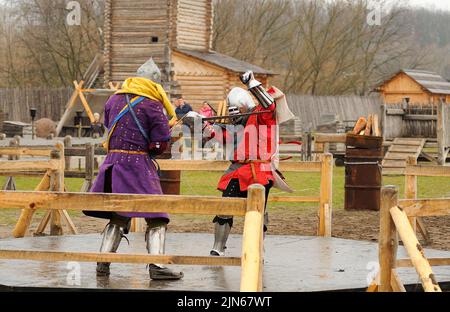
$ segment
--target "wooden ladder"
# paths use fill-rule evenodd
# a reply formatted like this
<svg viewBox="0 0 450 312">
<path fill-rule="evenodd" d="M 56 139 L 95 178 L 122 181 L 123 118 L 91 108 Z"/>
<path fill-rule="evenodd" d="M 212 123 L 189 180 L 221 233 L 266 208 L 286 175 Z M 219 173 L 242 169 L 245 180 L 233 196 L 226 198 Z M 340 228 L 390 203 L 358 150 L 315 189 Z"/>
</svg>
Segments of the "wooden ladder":
<svg viewBox="0 0 450 312">
<path fill-rule="evenodd" d="M 392 144 L 389 148 L 387 153 L 384 158 L 382 163 L 383 169 L 383 175 L 403 175 L 405 172 L 406 162 L 409 157 L 413 157 L 418 158 L 425 144 L 426 140 L 419 138 L 395 138 Z"/>
</svg>

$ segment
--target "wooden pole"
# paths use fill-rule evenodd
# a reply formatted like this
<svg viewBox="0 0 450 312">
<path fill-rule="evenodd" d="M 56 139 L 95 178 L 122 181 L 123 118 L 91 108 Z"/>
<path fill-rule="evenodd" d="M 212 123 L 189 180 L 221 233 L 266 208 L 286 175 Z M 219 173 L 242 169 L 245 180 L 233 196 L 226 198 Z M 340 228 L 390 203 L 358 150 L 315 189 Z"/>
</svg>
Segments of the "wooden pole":
<svg viewBox="0 0 450 312">
<path fill-rule="evenodd" d="M 405 212 L 396 206 L 389 209 L 392 217 L 393 221 L 405 248 L 421 280 L 423 287 L 426 292 L 440 292 L 441 290 L 436 280 L 430 265 L 424 254 L 423 249 L 418 240 L 410 224 L 407 216 Z"/>
<path fill-rule="evenodd" d="M 25 236 L 27 230 L 31 224 L 32 218 L 36 210 L 30 207 L 31 208 L 22 209 L 21 213 L 18 220 L 12 233 L 15 238 L 20 238 Z M 50 187 L 50 178 L 51 172 L 47 171 L 39 184 L 35 189 L 35 191 L 48 191 Z"/>
<path fill-rule="evenodd" d="M 405 198 L 408 199 L 417 199 L 417 176 L 408 174 L 409 173 L 405 172 Z M 411 156 L 407 158 L 406 163 L 407 166 L 416 166 L 417 164 L 417 160 L 416 158 Z M 415 233 L 416 233 L 416 217 L 409 217 L 409 219 Z"/>
<path fill-rule="evenodd" d="M 379 251 L 380 279 L 379 292 L 388 292 L 393 291 L 391 284 L 392 276 L 392 269 L 395 269 L 396 265 L 396 259 L 398 244 L 397 235 L 395 225 L 391 217 L 389 210 L 398 204 L 398 189 L 394 186 L 388 186 L 383 188 L 382 189 L 381 196 L 380 219 Z"/>
<path fill-rule="evenodd" d="M 56 149 L 54 153 L 52 153 L 52 159 L 59 159 L 59 165 L 58 169 L 54 171 L 53 176 L 54 174 L 54 182 L 52 190 L 58 192 L 64 192 L 64 171 L 65 167 L 64 154 L 64 144 L 59 141 L 56 145 Z M 62 235 L 63 231 L 61 221 L 61 215 L 60 211 L 55 210 L 51 212 L 50 235 Z"/>
<path fill-rule="evenodd" d="M 265 195 L 265 189 L 262 185 L 254 184 L 249 187 L 248 192 L 247 205 L 244 225 L 242 251 L 241 282 L 241 291 L 248 292 L 258 292 L 262 291 L 262 284 L 263 256 L 263 231 L 264 217 Z"/>
<path fill-rule="evenodd" d="M 319 212 L 319 222 L 318 235 L 324 237 L 331 237 L 331 230 L 332 208 L 332 190 L 333 168 L 333 158 L 332 154 L 327 153 L 322 156 L 321 175 L 320 203 Z"/>
<path fill-rule="evenodd" d="M 437 131 L 438 153 L 438 163 L 441 165 L 445 165 L 446 161 L 446 148 L 445 143 L 446 135 L 446 127 L 444 119 L 445 115 L 445 103 L 441 100 L 438 105 L 437 120 Z"/>
<path fill-rule="evenodd" d="M 64 144 L 65 148 L 71 148 L 72 146 L 72 137 L 68 135 L 64 139 Z M 69 156 L 65 156 L 65 168 L 66 170 L 70 170 L 71 168 L 71 157 Z"/>
</svg>

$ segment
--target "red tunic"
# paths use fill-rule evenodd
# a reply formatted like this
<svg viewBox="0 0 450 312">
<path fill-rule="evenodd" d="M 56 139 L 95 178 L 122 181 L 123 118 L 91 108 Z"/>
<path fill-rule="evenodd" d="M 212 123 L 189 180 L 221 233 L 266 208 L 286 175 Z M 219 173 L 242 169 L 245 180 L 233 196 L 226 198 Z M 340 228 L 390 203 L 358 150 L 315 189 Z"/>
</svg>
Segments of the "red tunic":
<svg viewBox="0 0 450 312">
<path fill-rule="evenodd" d="M 248 118 L 244 131 L 241 135 L 244 135 L 234 152 L 234 160 L 242 164 L 239 168 L 222 176 L 218 184 L 218 190 L 225 191 L 231 179 L 239 179 L 240 191 L 246 191 L 251 184 L 257 183 L 262 185 L 266 185 L 274 179 L 271 168 L 271 159 L 276 150 L 276 136 L 277 126 L 275 108 L 275 104 L 266 109 L 259 105 L 253 112 L 259 112 L 269 110 L 271 112 L 252 115 Z"/>
</svg>

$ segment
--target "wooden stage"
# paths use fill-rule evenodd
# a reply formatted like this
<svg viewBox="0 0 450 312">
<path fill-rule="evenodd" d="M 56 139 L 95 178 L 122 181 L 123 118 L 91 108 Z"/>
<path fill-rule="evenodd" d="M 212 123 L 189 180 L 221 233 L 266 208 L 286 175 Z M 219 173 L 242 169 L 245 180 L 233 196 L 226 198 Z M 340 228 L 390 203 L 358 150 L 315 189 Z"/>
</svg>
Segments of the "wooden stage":
<svg viewBox="0 0 450 312">
<path fill-rule="evenodd" d="M 367 278 L 376 268 L 378 261 L 378 247 L 377 243 L 331 238 L 294 236 L 272 236 L 268 235 L 265 242 L 264 291 L 272 292 L 331 291 L 364 290 L 367 286 Z M 119 290 L 208 291 L 239 291 L 240 267 L 171 266 L 175 269 L 181 269 L 185 275 L 184 279 L 177 281 L 150 281 L 145 265 L 123 264 L 112 264 L 110 278 L 95 278 L 95 263 L 80 263 L 80 285 L 72 285 L 66 281 L 77 268 L 68 262 L 48 262 L 13 260 L 0 260 L 0 291 L 47 290 L 71 291 L 75 289 L 100 290 L 115 289 Z M 79 251 L 94 252 L 98 250 L 102 236 L 98 234 L 56 237 L 41 237 L 0 240 L 0 249 L 71 251 Z M 213 234 L 169 233 L 166 249 L 167 254 L 183 254 L 207 256 L 213 240 Z M 119 249 L 121 253 L 145 253 L 144 235 L 139 233 L 128 235 L 130 246 L 124 239 Z M 404 285 L 415 285 L 419 283 L 418 276 L 412 268 L 402 268 L 398 270 Z M 240 256 L 241 248 L 241 235 L 231 235 L 228 244 L 227 256 Z M 439 283 L 444 290 L 450 281 L 450 267 L 433 267 Z M 426 256 L 441 257 L 450 257 L 450 252 L 431 250 L 425 250 Z M 406 258 L 405 249 L 399 247 L 399 258 Z"/>
</svg>

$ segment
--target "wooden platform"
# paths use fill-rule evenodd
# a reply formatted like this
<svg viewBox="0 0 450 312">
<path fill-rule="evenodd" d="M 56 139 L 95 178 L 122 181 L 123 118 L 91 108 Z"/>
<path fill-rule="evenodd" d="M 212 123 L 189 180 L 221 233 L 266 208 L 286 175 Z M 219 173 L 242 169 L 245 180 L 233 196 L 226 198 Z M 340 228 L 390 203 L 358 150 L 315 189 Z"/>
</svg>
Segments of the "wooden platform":
<svg viewBox="0 0 450 312">
<path fill-rule="evenodd" d="M 368 286 L 368 279 L 377 268 L 378 258 L 378 244 L 370 242 L 331 238 L 292 236 L 270 236 L 266 236 L 264 276 L 264 291 L 291 291 L 295 292 L 304 291 L 363 290 Z M 26 289 L 43 290 L 56 288 L 60 291 L 78 289 L 105 290 L 115 289 L 124 290 L 153 290 L 174 291 L 183 290 L 206 291 L 239 291 L 240 267 L 195 266 L 171 267 L 183 270 L 185 277 L 179 281 L 150 281 L 144 265 L 118 264 L 111 264 L 112 275 L 108 278 L 95 278 L 95 263 L 80 263 L 80 285 L 69 285 L 67 280 L 77 264 L 65 262 L 46 262 L 15 260 L 0 260 L 0 290 L 19 291 Z M 0 240 L 0 249 L 72 251 L 97 251 L 101 238 L 100 234 L 56 237 L 43 237 Z M 167 253 L 176 255 L 184 253 L 188 250 L 190 255 L 208 255 L 213 239 L 213 234 L 178 233 L 168 233 Z M 130 246 L 124 239 L 118 252 L 127 253 L 145 253 L 144 234 L 129 234 Z M 398 269 L 402 281 L 409 286 L 419 284 L 418 276 L 412 268 Z M 241 235 L 231 235 L 228 245 L 227 256 L 240 256 L 241 248 Z M 434 271 L 441 286 L 450 282 L 450 267 L 435 267 Z M 449 257 L 449 252 L 425 250 L 426 256 L 441 257 Z M 406 258 L 405 250 L 401 247 L 399 251 L 399 258 Z"/>
<path fill-rule="evenodd" d="M 406 166 L 406 162 L 409 157 L 414 157 L 417 159 L 421 153 L 426 141 L 425 139 L 417 138 L 395 138 L 393 142 L 390 146 L 386 154 L 382 163 L 383 171 L 383 175 L 403 175 L 405 171 Z"/>
</svg>

